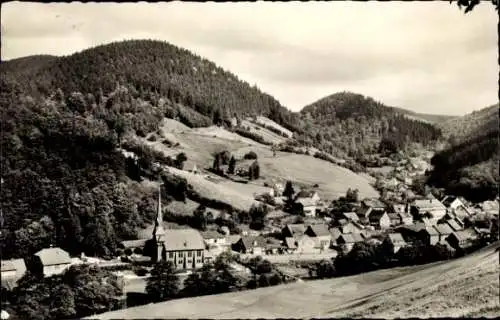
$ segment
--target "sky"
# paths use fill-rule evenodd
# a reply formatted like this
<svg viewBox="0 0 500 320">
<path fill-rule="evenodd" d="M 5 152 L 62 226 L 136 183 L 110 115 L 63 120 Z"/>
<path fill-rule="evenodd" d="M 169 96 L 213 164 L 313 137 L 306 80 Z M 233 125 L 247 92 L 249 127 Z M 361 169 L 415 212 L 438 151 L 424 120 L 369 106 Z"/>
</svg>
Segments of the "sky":
<svg viewBox="0 0 500 320">
<path fill-rule="evenodd" d="M 497 15 L 490 1 L 482 3 L 466 16 L 457 6 L 446 1 L 420 2 L 341 2 L 259 2 L 255 3 L 197 3 L 179 2 L 157 3 L 35 3 L 13 2 L 2 4 L 1 17 L 2 60 L 37 54 L 67 55 L 98 45 L 126 39 L 152 39 L 163 40 L 187 49 L 214 62 L 252 85 L 256 84 L 261 90 L 272 95 L 290 110 L 297 111 L 323 97 L 341 91 L 361 93 L 385 104 L 423 113 L 461 115 L 498 103 L 498 62 Z"/>
</svg>

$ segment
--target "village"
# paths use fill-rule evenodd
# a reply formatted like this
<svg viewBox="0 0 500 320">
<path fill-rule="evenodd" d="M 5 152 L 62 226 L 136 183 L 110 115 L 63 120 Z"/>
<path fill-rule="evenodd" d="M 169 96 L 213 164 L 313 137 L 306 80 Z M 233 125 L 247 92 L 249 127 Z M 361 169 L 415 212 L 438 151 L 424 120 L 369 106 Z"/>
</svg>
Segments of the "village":
<svg viewBox="0 0 500 320">
<path fill-rule="evenodd" d="M 169 228 L 165 223 L 160 189 L 158 193 L 156 219 L 151 237 L 121 242 L 119 251 L 112 260 L 84 256 L 72 257 L 59 247 L 45 248 L 27 259 L 2 260 L 2 286 L 11 290 L 28 269 L 41 271 L 45 277 L 61 274 L 73 264 L 93 264 L 113 270 L 122 279 L 125 292 L 143 292 L 153 262 L 163 260 L 170 261 L 180 276 L 185 278 L 192 272 L 228 253 L 237 257 L 241 263 L 232 262 L 231 266 L 234 272 L 248 278 L 251 273 L 244 263 L 259 257 L 276 266 L 282 275 L 297 279 L 309 277 L 311 273 L 297 270 L 301 262 L 316 263 L 326 260 L 333 261 L 339 254 L 346 255 L 359 243 L 384 244 L 395 254 L 402 248 L 408 248 L 417 243 L 429 245 L 443 244 L 452 252 L 466 253 L 482 241 L 492 242 L 498 233 L 498 201 L 487 201 L 481 204 L 473 205 L 459 197 L 445 195 L 439 199 L 430 193 L 418 196 L 410 190 L 412 179 L 424 173 L 428 168 L 424 160 L 417 163 L 393 164 L 393 170 L 386 170 L 385 174 L 378 173 L 375 184 L 379 186 L 382 197 L 359 199 L 357 190 L 348 189 L 345 196 L 332 201 L 322 199 L 312 186 L 295 191 L 292 182 L 274 183 L 264 182 L 270 191 L 255 196 L 265 208 L 263 225 L 259 228 L 251 228 L 246 225 L 238 225 L 240 233 L 231 233 L 229 227 L 210 224 L 201 230 L 185 226 Z M 201 175 L 206 179 L 214 179 L 213 171 L 204 172 L 195 165 L 184 169 L 191 174 Z M 221 212 L 206 207 L 203 214 L 209 221 Z M 239 166 L 234 171 L 244 177 L 249 172 Z M 245 161 L 251 169 L 254 162 Z"/>
</svg>

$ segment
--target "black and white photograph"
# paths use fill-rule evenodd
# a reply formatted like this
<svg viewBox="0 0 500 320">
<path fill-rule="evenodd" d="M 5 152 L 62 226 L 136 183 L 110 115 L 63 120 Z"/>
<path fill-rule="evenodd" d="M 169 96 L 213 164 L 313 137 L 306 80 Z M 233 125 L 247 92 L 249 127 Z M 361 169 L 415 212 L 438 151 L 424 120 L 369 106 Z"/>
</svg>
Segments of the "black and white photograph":
<svg viewBox="0 0 500 320">
<path fill-rule="evenodd" d="M 0 131 L 1 186 L 0 201 L 1 320 L 109 319 L 448 318 L 494 318 L 500 315 L 499 164 L 499 0 L 461 0 L 457 1 L 394 1 L 76 2 L 6 1 L 1 4 Z"/>
</svg>

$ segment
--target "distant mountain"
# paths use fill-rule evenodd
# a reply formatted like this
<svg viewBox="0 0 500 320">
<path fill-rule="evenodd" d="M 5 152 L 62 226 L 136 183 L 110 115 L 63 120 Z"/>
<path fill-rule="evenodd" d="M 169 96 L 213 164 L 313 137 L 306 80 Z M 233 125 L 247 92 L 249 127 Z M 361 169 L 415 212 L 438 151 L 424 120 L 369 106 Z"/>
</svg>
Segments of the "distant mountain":
<svg viewBox="0 0 500 320">
<path fill-rule="evenodd" d="M 427 122 L 434 124 L 440 124 L 444 122 L 449 121 L 457 117 L 455 116 L 445 115 L 427 114 L 414 112 L 406 109 L 394 107 L 393 108 L 397 112 L 407 115 L 409 118 L 422 121 Z"/>
<path fill-rule="evenodd" d="M 333 153 L 335 146 L 339 146 L 345 152 L 351 155 L 358 153 L 371 153 L 379 151 L 387 146 L 391 151 L 407 147 L 412 143 L 419 143 L 425 145 L 435 142 L 441 135 L 440 129 L 431 124 L 420 120 L 412 119 L 407 115 L 414 114 L 406 110 L 389 107 L 380 102 L 374 100 L 373 98 L 350 92 L 339 92 L 323 98 L 303 108 L 300 112 L 301 117 L 307 132 L 314 131 L 316 136 L 311 139 L 317 143 L 324 142 L 324 149 L 329 150 Z"/>
<path fill-rule="evenodd" d="M 499 103 L 477 111 L 476 111 L 461 117 L 457 117 L 446 121 L 439 124 L 439 126 L 442 130 L 445 137 L 450 138 L 459 142 L 473 136 L 480 135 L 495 129 L 498 128 L 499 122 Z"/>
<path fill-rule="evenodd" d="M 471 201 L 481 201 L 495 198 L 498 194 L 500 153 L 498 140 L 499 132 L 499 105 L 497 104 L 458 118 L 442 123 L 443 130 L 448 137 L 451 144 L 448 148 L 437 153 L 432 160 L 434 168 L 429 177 L 429 184 L 445 188 L 447 192 L 463 196 Z"/>
</svg>

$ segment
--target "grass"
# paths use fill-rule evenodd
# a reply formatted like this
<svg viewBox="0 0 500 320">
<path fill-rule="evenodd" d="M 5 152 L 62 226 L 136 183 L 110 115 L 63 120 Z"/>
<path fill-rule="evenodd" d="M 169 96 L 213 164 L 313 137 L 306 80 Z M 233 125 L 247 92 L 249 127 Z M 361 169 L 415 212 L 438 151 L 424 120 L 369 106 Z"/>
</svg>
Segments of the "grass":
<svg viewBox="0 0 500 320">
<path fill-rule="evenodd" d="M 271 131 L 260 125 L 251 122 L 247 120 L 242 120 L 242 126 L 246 128 L 246 127 L 250 127 L 250 132 L 254 133 L 260 136 L 266 141 L 272 143 L 279 143 L 283 142 L 287 140 L 288 139 Z"/>
<path fill-rule="evenodd" d="M 266 177 L 275 178 L 280 178 L 297 182 L 311 186 L 315 184 L 319 184 L 318 193 L 322 199 L 330 199 L 345 195 L 348 188 L 357 188 L 361 197 L 377 197 L 378 193 L 369 183 L 370 181 L 363 177 L 349 170 L 320 159 L 317 159 L 311 156 L 279 152 L 276 157 L 266 157 L 259 159 L 261 170 Z"/>
<path fill-rule="evenodd" d="M 233 293 L 177 300 L 111 312 L 93 317 L 100 319 L 125 318 L 215 318 L 219 319 L 252 318 L 268 318 L 361 317 L 391 318 L 400 317 L 449 317 L 476 314 L 481 310 L 491 312 L 498 309 L 498 274 L 500 270 L 498 255 L 491 248 L 456 260 L 422 266 L 381 270 L 354 276 L 323 280 L 309 281 Z"/>
<path fill-rule="evenodd" d="M 186 177 L 200 195 L 227 203 L 238 209 L 247 210 L 254 202 L 254 194 L 264 192 L 268 189 L 263 187 L 263 180 L 269 181 L 273 180 L 282 181 L 290 180 L 294 182 L 297 189 L 299 185 L 319 185 L 318 192 L 322 198 L 331 199 L 345 194 L 348 188 L 358 188 L 362 197 L 379 196 L 370 184 L 370 180 L 344 168 L 311 156 L 280 152 L 274 157 L 270 148 L 219 127 L 213 127 L 191 129 L 174 120 L 165 119 L 161 128 L 161 136 L 180 144 L 178 147 L 172 148 L 158 141 L 152 142 L 142 139 L 144 143 L 165 154 L 175 157 L 178 153 L 183 152 L 187 155 L 186 167 L 196 164 L 199 170 L 213 166 L 213 154 L 226 150 L 230 152 L 238 159 L 242 159 L 246 153 L 253 151 L 257 154 L 262 178 L 254 184 L 241 184 L 231 181 L 224 181 L 216 183 L 207 180 L 200 176 L 195 176 L 183 171 L 176 170 L 177 174 Z M 257 131 L 267 131 L 274 136 L 279 137 L 265 128 Z"/>
</svg>

